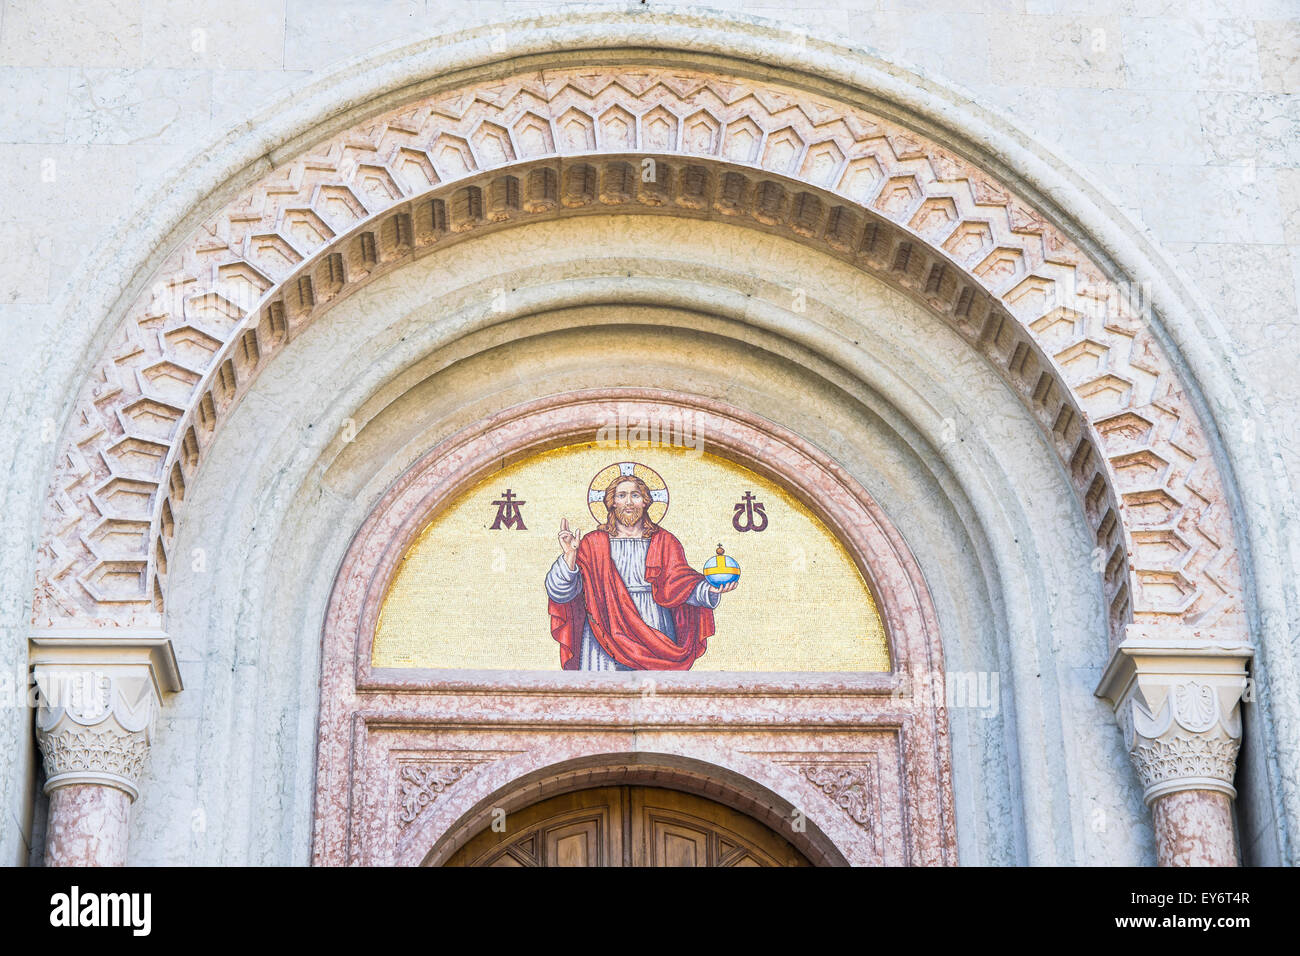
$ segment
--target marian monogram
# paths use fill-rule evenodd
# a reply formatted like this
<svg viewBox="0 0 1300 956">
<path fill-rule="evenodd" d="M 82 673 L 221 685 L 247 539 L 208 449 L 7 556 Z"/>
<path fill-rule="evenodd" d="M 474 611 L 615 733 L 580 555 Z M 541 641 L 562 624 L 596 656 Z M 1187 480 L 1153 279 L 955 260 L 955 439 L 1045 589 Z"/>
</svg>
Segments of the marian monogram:
<svg viewBox="0 0 1300 956">
<path fill-rule="evenodd" d="M 768 519 L 764 504 L 758 500 L 754 494 L 747 490 L 744 494 L 741 501 L 735 504 L 732 524 L 737 532 L 761 532 L 767 529 Z"/>
<path fill-rule="evenodd" d="M 500 530 L 504 529 L 527 530 L 521 510 L 526 501 L 518 500 L 511 489 L 507 488 L 499 499 L 492 502 L 497 508 L 496 516 L 489 530 Z"/>
</svg>

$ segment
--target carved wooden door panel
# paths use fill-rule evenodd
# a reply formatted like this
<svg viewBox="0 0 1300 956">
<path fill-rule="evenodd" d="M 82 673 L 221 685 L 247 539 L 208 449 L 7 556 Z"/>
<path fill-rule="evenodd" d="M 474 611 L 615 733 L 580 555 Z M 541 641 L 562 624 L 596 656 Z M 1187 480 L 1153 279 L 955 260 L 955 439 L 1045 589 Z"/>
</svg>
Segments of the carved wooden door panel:
<svg viewBox="0 0 1300 956">
<path fill-rule="evenodd" d="M 721 804 L 681 791 L 639 787 L 628 787 L 630 863 L 635 866 L 668 867 L 738 867 L 809 866 L 808 861 L 790 844 L 770 828 L 747 816 Z"/>
<path fill-rule="evenodd" d="M 509 815 L 502 823 L 504 830 L 494 831 L 490 826 L 472 839 L 447 862 L 448 866 L 532 867 L 545 866 L 619 866 L 623 864 L 624 823 L 622 787 L 608 787 L 570 793 L 539 802 Z"/>
<path fill-rule="evenodd" d="M 808 860 L 772 829 L 726 806 L 685 792 L 643 787 L 607 787 L 574 792 L 545 800 L 509 815 L 501 832 L 489 828 L 478 834 L 448 860 L 447 866 L 665 866 L 809 866 Z"/>
</svg>

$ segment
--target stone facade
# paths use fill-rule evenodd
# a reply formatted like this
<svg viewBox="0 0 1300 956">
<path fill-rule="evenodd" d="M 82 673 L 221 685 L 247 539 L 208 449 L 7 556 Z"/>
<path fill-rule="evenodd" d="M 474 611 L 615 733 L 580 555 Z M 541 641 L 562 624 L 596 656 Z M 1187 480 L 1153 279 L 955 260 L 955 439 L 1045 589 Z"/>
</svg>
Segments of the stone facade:
<svg viewBox="0 0 1300 956">
<path fill-rule="evenodd" d="M 1194 845 L 1226 820 L 1232 760 L 1191 789 L 1160 791 L 1162 757 L 1210 702 L 1223 746 L 1246 751 L 1235 786 L 1242 856 L 1249 862 L 1292 860 L 1300 800 L 1292 775 L 1297 749 L 1293 476 L 1300 465 L 1289 371 L 1296 321 L 1293 221 L 1296 24 L 1284 9 L 1166 11 L 968 4 L 955 9 L 783 9 L 772 23 L 684 11 L 585 8 L 523 22 L 511 11 L 378 4 L 346 31 L 316 8 L 194 9 L 194 26 L 125 20 L 112 6 L 0 20 L 0 72 L 17 105 L 5 134 L 13 209 L 0 310 L 17 348 L 4 354 L 13 469 L 7 490 L 6 653 L 18 686 L 34 629 L 167 630 L 191 689 L 161 695 L 159 747 L 239 791 L 235 750 L 256 743 L 261 777 L 235 802 L 144 768 L 129 857 L 140 862 L 306 862 L 314 768 L 290 752 L 315 735 L 325 602 L 350 537 L 386 486 L 436 442 L 537 392 L 521 341 L 542 334 L 545 361 L 581 365 L 565 329 L 611 300 L 646 308 L 680 331 L 669 350 L 683 388 L 753 410 L 831 452 L 891 514 L 932 585 L 946 659 L 1009 675 L 1011 711 L 991 721 L 953 714 L 954 740 L 992 758 L 1012 739 L 1023 778 L 980 784 L 953 765 L 958 854 L 968 862 L 1154 862 L 1154 844 L 1120 834 L 1151 800 L 1161 858 L 1226 860 Z M 1123 687 L 1117 671 L 1146 629 L 1176 628 L 1172 643 L 1202 655 L 1215 646 L 1254 662 L 1245 739 L 1230 691 L 1183 681 L 1162 713 L 1143 672 Z M 33 794 L 30 710 L 7 711 L 5 854 L 22 861 L 45 808 Z M 1047 596 L 983 584 L 961 593 L 962 575 L 1019 575 L 1057 535 L 1077 548 L 1039 568 Z M 727 341 L 764 346 L 710 384 L 693 364 L 707 336 L 710 362 Z M 511 361 L 508 394 L 490 397 L 467 370 L 491 347 Z M 274 596 L 267 579 L 302 570 L 307 552 L 335 562 L 302 575 L 297 597 Z M 619 64 L 619 52 L 652 36 L 662 52 L 653 64 Z M 1122 745 L 1092 695 L 1110 659 L 1103 694 L 1119 709 Z M 1111 779 L 1079 789 L 1052 783 L 1100 766 Z M 863 312 L 871 301 L 895 317 L 897 344 Z M 903 373 L 916 350 L 950 383 Z M 435 292 L 445 329 L 414 328 Z M 463 399 L 420 417 L 415 394 Z M 67 807 L 88 800 L 80 782 L 52 790 Z M 974 544 L 964 572 L 945 554 L 958 539 Z M 586 43 L 601 52 L 575 64 L 560 51 Z M 873 428 L 893 464 L 866 458 Z M 49 771 L 60 728 L 52 722 L 42 739 Z M 372 461 L 337 435 L 350 421 Z M 762 237 L 739 255 L 735 223 Z M 769 256 L 771 269 L 722 276 Z M 919 515 L 919 488 L 943 502 Z M 136 196 L 91 185 L 133 181 Z M 1182 843 L 1184 818 L 1208 820 Z M 462 29 L 437 45 L 413 37 Z M 977 393 L 947 390 L 960 373 Z M 370 344 L 349 340 L 349 314 Z"/>
</svg>

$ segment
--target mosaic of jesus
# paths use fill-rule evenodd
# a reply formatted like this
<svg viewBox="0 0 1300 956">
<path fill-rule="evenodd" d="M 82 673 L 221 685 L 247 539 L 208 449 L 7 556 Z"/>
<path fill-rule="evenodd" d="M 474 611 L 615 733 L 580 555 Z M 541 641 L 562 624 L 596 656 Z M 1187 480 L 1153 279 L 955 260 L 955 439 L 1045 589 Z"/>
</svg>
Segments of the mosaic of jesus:
<svg viewBox="0 0 1300 956">
<path fill-rule="evenodd" d="M 781 484 L 728 459 L 696 449 L 661 445 L 611 450 L 605 442 L 588 442 L 545 451 L 506 465 L 436 510 L 408 549 L 388 588 L 374 636 L 372 667 L 471 670 L 831 672 L 890 670 L 888 646 L 879 613 L 861 568 L 820 518 Z"/>
<path fill-rule="evenodd" d="M 737 587 L 737 580 L 716 587 L 688 563 L 681 541 L 661 525 L 669 500 L 663 478 L 643 464 L 628 462 L 614 465 L 597 476 L 589 490 L 594 518 L 602 508 L 605 518 L 598 528 L 584 535 L 562 519 L 558 538 L 562 551 L 545 578 L 552 632 L 561 649 L 561 666 L 567 670 L 686 670 L 705 652 L 708 638 L 715 632 L 713 612 L 724 593 Z"/>
</svg>

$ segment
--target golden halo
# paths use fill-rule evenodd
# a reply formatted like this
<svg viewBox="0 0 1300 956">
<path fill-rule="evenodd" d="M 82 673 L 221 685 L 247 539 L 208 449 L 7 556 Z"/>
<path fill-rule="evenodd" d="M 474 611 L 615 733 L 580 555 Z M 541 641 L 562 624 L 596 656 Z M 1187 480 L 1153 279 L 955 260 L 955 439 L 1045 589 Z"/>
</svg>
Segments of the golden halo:
<svg viewBox="0 0 1300 956">
<path fill-rule="evenodd" d="M 666 482 L 655 470 L 639 462 L 617 462 L 606 467 L 596 474 L 589 486 L 588 497 L 589 510 L 598 525 L 603 525 L 608 517 L 603 501 L 606 487 L 618 477 L 636 476 L 644 481 L 651 491 L 652 501 L 647 510 L 650 520 L 657 525 L 661 523 L 668 509 L 669 497 Z"/>
</svg>

